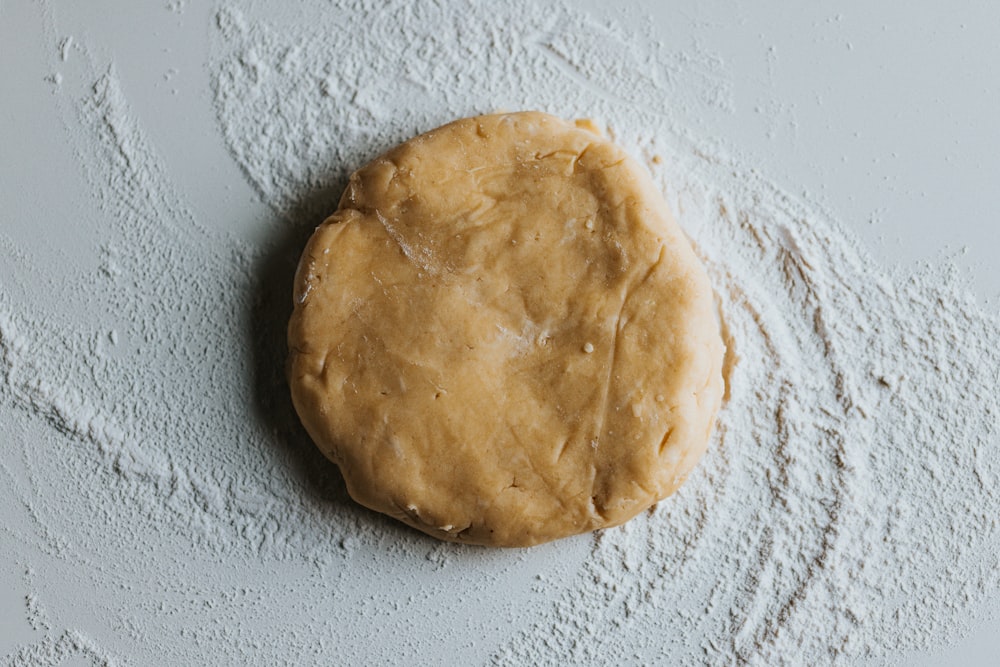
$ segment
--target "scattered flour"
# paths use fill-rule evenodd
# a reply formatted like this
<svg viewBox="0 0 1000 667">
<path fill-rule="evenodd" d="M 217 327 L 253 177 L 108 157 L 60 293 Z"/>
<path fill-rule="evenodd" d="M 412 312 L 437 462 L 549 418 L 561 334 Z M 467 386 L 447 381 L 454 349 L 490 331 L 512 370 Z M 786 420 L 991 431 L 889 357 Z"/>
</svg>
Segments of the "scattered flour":
<svg viewBox="0 0 1000 667">
<path fill-rule="evenodd" d="M 95 194 L 95 262 L 66 266 L 44 286 L 86 312 L 36 309 L 0 292 L 0 412 L 16 446 L 1 468 L 23 521 L 4 533 L 3 555 L 26 564 L 26 618 L 36 638 L 6 657 L 13 664 L 57 664 L 73 655 L 97 664 L 185 664 L 427 661 L 445 644 L 466 664 L 787 664 L 898 660 L 906 651 L 943 645 L 961 636 L 975 609 L 1000 591 L 1000 492 L 998 319 L 983 312 L 947 267 L 913 274 L 883 269 L 836 223 L 814 206 L 790 197 L 719 147 L 693 137 L 675 121 L 677 107 L 733 109 L 723 62 L 697 50 L 679 51 L 593 20 L 564 5 L 470 3 L 457 13 L 443 3 L 308 0 L 299 11 L 319 22 L 290 21 L 273 3 L 247 3 L 215 14 L 210 67 L 218 126 L 232 157 L 274 217 L 271 243 L 252 244 L 209 229 L 186 206 L 131 106 L 113 65 L 88 52 L 82 37 L 55 42 L 59 61 L 90 59 L 87 76 L 64 75 L 58 96 L 80 166 Z M 679 494 L 623 527 L 526 551 L 493 551 L 436 543 L 355 506 L 298 426 L 282 379 L 284 334 L 296 257 L 313 226 L 334 208 L 347 174 L 390 145 L 459 116 L 521 107 L 604 120 L 615 138 L 648 165 L 711 271 L 727 341 L 727 400 L 708 456 Z M 42 572 L 55 561 L 82 574 L 47 587 Z M 31 257 L 15 258 L 23 276 L 31 275 Z M 75 630 L 92 615 L 98 624 Z"/>
</svg>

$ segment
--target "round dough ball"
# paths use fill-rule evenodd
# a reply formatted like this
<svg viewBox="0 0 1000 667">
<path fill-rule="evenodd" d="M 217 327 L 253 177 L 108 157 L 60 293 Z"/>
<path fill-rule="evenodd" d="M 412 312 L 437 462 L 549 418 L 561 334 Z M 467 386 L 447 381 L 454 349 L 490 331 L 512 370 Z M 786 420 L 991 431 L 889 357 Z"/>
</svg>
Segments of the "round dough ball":
<svg viewBox="0 0 1000 667">
<path fill-rule="evenodd" d="M 676 490 L 704 452 L 722 395 L 722 344 L 707 275 L 648 175 L 624 151 L 583 123 L 572 124 L 543 113 L 525 112 L 462 119 L 407 141 L 353 173 L 338 210 L 317 229 L 305 249 L 295 281 L 294 312 L 289 326 L 290 382 L 295 408 L 318 447 L 339 466 L 353 499 L 441 539 L 489 545 L 524 546 L 622 523 Z"/>
</svg>

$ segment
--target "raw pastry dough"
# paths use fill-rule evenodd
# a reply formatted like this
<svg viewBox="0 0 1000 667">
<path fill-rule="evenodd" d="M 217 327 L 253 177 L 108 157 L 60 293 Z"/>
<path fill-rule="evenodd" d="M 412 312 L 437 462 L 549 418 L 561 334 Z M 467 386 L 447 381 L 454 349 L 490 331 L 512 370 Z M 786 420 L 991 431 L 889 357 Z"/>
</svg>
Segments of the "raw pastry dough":
<svg viewBox="0 0 1000 667">
<path fill-rule="evenodd" d="M 295 407 L 314 441 L 341 469 L 350 494 L 361 503 L 439 538 L 488 545 L 528 545 L 622 523 L 676 490 L 704 452 L 722 394 L 722 345 L 707 276 L 648 175 L 620 149 L 585 123 L 571 124 L 543 113 L 525 112 L 463 119 L 413 138 L 353 174 L 337 211 L 317 229 L 305 249 L 295 281 L 295 309 L 289 327 L 289 377 Z"/>
</svg>

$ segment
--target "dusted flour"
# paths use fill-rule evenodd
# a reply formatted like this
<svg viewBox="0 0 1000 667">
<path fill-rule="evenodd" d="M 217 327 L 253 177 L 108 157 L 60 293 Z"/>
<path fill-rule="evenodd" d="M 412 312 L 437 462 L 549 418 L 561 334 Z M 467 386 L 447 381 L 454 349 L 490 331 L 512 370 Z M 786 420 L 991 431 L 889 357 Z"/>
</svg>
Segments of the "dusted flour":
<svg viewBox="0 0 1000 667">
<path fill-rule="evenodd" d="M 211 26 L 212 106 L 228 151 L 273 217 L 267 240 L 252 243 L 215 231 L 191 211 L 132 107 L 113 63 L 53 28 L 53 63 L 87 57 L 85 74 L 62 76 L 58 94 L 68 136 L 95 196 L 93 261 L 69 262 L 54 275 L 35 277 L 31 257 L 10 250 L 21 284 L 0 294 L 0 411 L 6 438 L 1 497 L 14 513 L 0 545 L 5 560 L 22 564 L 29 638 L 7 658 L 14 664 L 57 664 L 73 654 L 95 663 L 151 664 L 431 662 L 518 664 L 788 664 L 900 660 L 905 651 L 942 645 L 961 636 L 979 604 L 998 596 L 1000 495 L 998 319 L 983 312 L 948 266 L 908 273 L 879 267 L 839 224 L 677 124 L 677 108 L 733 108 L 723 63 L 711 54 L 680 51 L 593 21 L 567 6 L 419 3 L 309 0 L 293 11 L 262 2 L 219 9 Z M 463 115 L 524 107 L 596 119 L 651 170 L 710 271 L 728 346 L 727 397 L 709 454 L 674 498 L 622 527 L 525 551 L 491 551 L 434 542 L 357 507 L 296 423 L 283 381 L 284 337 L 295 261 L 313 226 L 335 208 L 346 174 L 398 141 Z M 87 306 L 78 312 L 26 301 L 33 288 Z"/>
</svg>

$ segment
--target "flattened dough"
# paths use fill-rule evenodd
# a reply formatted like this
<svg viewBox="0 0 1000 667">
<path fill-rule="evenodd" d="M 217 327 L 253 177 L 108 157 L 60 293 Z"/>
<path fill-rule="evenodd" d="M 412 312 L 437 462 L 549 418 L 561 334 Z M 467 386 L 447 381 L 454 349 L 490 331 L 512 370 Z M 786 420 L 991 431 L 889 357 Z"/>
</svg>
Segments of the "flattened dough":
<svg viewBox="0 0 1000 667">
<path fill-rule="evenodd" d="M 419 136 L 395 148 L 353 174 L 337 211 L 315 231 L 304 251 L 295 281 L 294 312 L 289 327 L 289 379 L 296 410 L 316 444 L 341 470 L 351 496 L 360 503 L 444 540 L 519 547 L 622 523 L 676 490 L 703 454 L 721 400 L 723 348 L 707 276 L 648 175 L 618 147 L 583 123 L 573 124 L 542 113 L 524 112 L 466 118 Z"/>
</svg>

